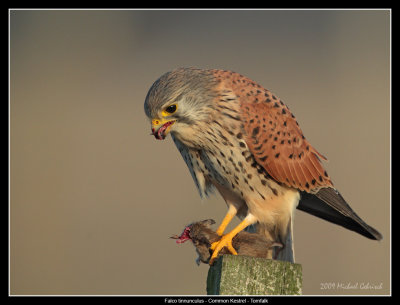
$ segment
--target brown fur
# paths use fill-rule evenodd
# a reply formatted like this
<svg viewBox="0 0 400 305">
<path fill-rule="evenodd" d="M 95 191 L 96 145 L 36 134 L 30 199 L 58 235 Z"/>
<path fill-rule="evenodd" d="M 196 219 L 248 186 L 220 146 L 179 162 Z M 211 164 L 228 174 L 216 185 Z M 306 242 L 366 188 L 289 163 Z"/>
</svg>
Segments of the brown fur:
<svg viewBox="0 0 400 305">
<path fill-rule="evenodd" d="M 262 258 L 272 258 L 272 249 L 275 247 L 282 247 L 282 244 L 269 240 L 264 235 L 242 231 L 235 236 L 232 241 L 233 246 L 239 255 Z M 209 263 L 211 255 L 210 247 L 212 243 L 218 241 L 221 237 L 213 230 L 209 227 L 216 222 L 211 219 L 200 221 L 189 225 L 190 229 L 189 235 L 196 249 L 197 254 L 199 255 L 196 261 L 197 264 L 204 263 Z M 224 248 L 218 255 L 229 254 L 228 250 Z M 176 236 L 171 238 L 177 238 Z"/>
</svg>

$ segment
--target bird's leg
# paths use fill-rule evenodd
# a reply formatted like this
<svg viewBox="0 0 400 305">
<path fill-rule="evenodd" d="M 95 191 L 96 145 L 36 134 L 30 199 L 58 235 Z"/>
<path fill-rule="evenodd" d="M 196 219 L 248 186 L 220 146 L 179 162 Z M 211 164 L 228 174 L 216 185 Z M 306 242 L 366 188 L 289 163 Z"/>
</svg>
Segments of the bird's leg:
<svg viewBox="0 0 400 305">
<path fill-rule="evenodd" d="M 237 234 L 248 226 L 253 224 L 258 220 L 253 215 L 249 213 L 239 225 L 235 227 L 232 231 L 222 236 L 222 237 L 219 241 L 215 242 L 211 245 L 210 249 L 214 251 L 210 259 L 209 264 L 212 265 L 214 261 L 217 257 L 220 251 L 225 247 L 229 250 L 232 254 L 237 255 L 237 251 L 233 248 L 232 244 L 232 240 L 236 235 Z"/>
<path fill-rule="evenodd" d="M 226 228 L 233 218 L 237 213 L 237 209 L 233 204 L 229 204 L 229 206 L 228 211 L 223 220 L 221 224 L 218 228 L 216 232 L 221 237 Z"/>
</svg>

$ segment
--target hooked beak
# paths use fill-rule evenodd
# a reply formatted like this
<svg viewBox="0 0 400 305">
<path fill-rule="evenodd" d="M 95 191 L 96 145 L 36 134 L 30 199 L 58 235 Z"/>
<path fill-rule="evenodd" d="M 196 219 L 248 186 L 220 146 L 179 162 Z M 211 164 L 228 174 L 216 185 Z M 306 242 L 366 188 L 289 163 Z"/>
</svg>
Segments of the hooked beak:
<svg viewBox="0 0 400 305">
<path fill-rule="evenodd" d="M 171 127 L 175 122 L 175 120 L 166 120 L 160 119 L 162 120 L 154 119 L 152 121 L 152 135 L 154 135 L 157 140 L 164 140 L 165 138 L 169 132 Z"/>
</svg>

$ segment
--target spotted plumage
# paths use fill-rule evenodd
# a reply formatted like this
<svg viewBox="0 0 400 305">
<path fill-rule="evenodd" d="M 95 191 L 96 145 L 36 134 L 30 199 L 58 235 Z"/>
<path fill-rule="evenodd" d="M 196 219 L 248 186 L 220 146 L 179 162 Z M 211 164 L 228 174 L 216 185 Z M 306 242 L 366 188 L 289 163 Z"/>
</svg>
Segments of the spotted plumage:
<svg viewBox="0 0 400 305">
<path fill-rule="evenodd" d="M 326 159 L 305 138 L 294 116 L 284 102 L 271 92 L 255 82 L 235 72 L 218 70 L 204 70 L 192 68 L 181 68 L 162 75 L 151 87 L 145 100 L 145 112 L 152 121 L 152 132 L 157 139 L 164 139 L 169 132 L 188 167 L 201 196 L 207 196 L 216 188 L 225 200 L 228 207 L 228 212 L 216 233 L 222 235 L 227 225 L 235 215 L 242 219 L 241 223 L 212 246 L 214 259 L 220 250 L 225 246 L 235 254 L 235 250 L 231 247 L 231 240 L 239 232 L 249 225 L 253 224 L 257 225 L 258 230 L 271 240 L 283 243 L 284 247 L 277 258 L 294 261 L 292 233 L 294 212 L 297 208 L 355 231 L 369 238 L 381 240 L 381 234 L 368 225 L 358 217 L 334 187 L 330 178 L 320 162 Z"/>
</svg>

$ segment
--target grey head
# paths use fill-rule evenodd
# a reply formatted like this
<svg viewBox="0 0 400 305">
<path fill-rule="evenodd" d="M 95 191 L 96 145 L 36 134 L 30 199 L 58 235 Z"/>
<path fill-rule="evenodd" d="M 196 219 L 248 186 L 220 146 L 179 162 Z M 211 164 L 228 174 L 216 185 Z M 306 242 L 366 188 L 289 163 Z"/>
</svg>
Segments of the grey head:
<svg viewBox="0 0 400 305">
<path fill-rule="evenodd" d="M 212 104 L 213 100 L 218 94 L 214 89 L 217 83 L 211 70 L 205 70 L 194 68 L 179 68 L 164 74 L 152 84 L 145 99 L 144 106 L 144 110 L 147 117 L 151 120 L 153 133 L 157 139 L 164 139 L 169 131 L 179 131 L 179 127 L 186 127 L 194 124 L 207 118 L 210 111 L 208 105 Z"/>
</svg>

